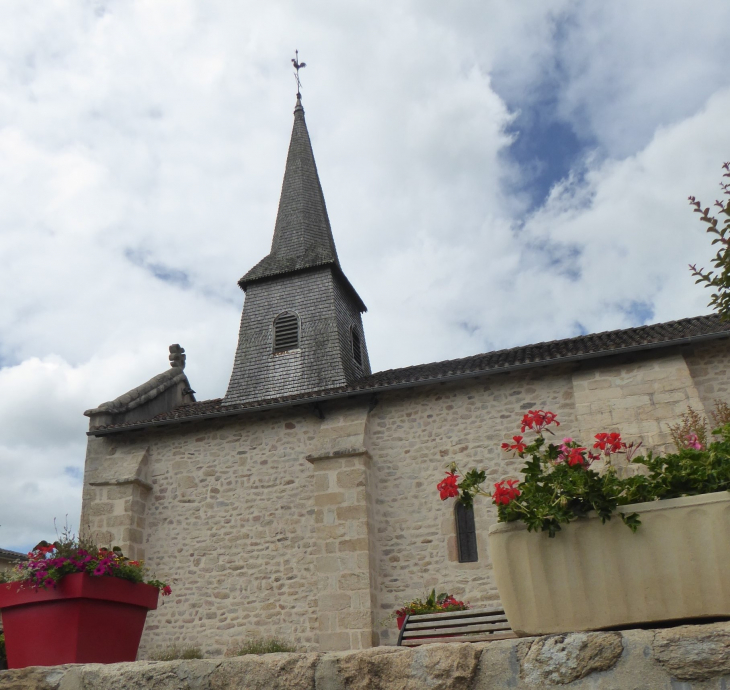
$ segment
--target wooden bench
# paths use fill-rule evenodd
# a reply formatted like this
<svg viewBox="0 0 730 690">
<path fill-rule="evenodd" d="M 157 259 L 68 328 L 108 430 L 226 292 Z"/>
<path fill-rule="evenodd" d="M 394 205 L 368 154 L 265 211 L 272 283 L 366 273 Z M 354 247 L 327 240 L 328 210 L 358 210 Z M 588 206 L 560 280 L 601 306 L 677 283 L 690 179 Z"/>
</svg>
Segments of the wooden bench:
<svg viewBox="0 0 730 690">
<path fill-rule="evenodd" d="M 503 610 L 487 609 L 468 609 L 470 610 L 418 615 L 408 615 L 401 628 L 397 644 L 399 646 L 416 646 L 424 644 L 442 642 L 477 642 L 516 638 L 517 636 L 512 630 Z"/>
</svg>

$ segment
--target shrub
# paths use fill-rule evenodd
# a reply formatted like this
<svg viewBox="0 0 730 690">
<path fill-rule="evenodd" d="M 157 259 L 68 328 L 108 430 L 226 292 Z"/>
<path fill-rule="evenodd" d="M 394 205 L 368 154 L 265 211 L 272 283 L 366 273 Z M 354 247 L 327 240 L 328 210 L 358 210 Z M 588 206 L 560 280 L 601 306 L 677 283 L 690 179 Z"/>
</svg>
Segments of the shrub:
<svg viewBox="0 0 730 690">
<path fill-rule="evenodd" d="M 0 670 L 5 669 L 7 661 L 6 656 L 5 643 L 4 634 L 0 633 Z"/>
<path fill-rule="evenodd" d="M 157 661 L 189 660 L 192 659 L 202 659 L 203 655 L 200 649 L 196 647 L 180 647 L 173 645 L 173 646 L 157 650 L 149 655 L 150 660 Z"/>
<path fill-rule="evenodd" d="M 265 654 L 285 652 L 297 652 L 296 648 L 279 638 L 273 637 L 266 637 L 260 638 L 256 637 L 246 641 L 231 649 L 228 654 L 230 656 L 240 656 L 252 654 Z"/>
</svg>

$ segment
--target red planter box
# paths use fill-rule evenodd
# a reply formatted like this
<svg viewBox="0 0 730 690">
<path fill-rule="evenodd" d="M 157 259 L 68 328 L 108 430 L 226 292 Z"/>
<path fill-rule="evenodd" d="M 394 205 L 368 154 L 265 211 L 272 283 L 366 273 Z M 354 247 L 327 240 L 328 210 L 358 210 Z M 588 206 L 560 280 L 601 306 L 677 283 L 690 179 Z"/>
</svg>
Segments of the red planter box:
<svg viewBox="0 0 730 690">
<path fill-rule="evenodd" d="M 10 669 L 31 666 L 47 666 L 71 663 L 111 663 L 135 660 L 148 610 L 156 610 L 159 592 L 157 588 L 109 576 L 95 577 L 80 573 L 65 576 L 55 589 L 38 590 L 15 583 L 0 586 L 0 609 L 4 630 L 8 665 Z"/>
</svg>

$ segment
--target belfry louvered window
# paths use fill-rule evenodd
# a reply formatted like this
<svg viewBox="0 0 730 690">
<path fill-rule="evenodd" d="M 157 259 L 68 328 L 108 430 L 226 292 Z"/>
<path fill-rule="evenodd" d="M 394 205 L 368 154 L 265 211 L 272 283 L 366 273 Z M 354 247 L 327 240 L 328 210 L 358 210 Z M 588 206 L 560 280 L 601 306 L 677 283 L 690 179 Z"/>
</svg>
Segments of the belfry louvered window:
<svg viewBox="0 0 730 690">
<path fill-rule="evenodd" d="M 352 349 L 353 357 L 354 361 L 360 366 L 362 366 L 362 353 L 361 342 L 359 334 L 354 327 L 351 330 Z"/>
<path fill-rule="evenodd" d="M 285 312 L 276 317 L 274 324 L 274 353 L 282 352 L 298 348 L 300 335 L 299 330 L 299 320 L 296 314 L 292 312 Z"/>
<path fill-rule="evenodd" d="M 456 502 L 455 509 L 456 532 L 458 551 L 458 560 L 462 563 L 478 561 L 478 556 L 474 512 L 472 507 L 467 508 L 463 504 Z"/>
</svg>

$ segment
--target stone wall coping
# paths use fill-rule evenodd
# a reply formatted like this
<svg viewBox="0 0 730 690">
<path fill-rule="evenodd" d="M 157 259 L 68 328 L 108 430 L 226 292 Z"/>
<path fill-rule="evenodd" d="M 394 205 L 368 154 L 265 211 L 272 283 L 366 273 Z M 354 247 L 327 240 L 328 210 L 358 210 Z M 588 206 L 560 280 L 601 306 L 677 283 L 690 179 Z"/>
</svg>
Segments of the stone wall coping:
<svg viewBox="0 0 730 690">
<path fill-rule="evenodd" d="M 406 690 L 559 690 L 607 690 L 647 688 L 654 690 L 722 690 L 730 681 L 730 622 L 652 630 L 633 630 L 618 632 L 584 632 L 481 643 L 431 644 L 415 648 L 381 647 L 355 652 L 269 654 L 226 658 L 162 662 L 145 661 L 105 665 L 96 664 L 38 667 L 0 672 L 0 690 L 235 690 L 384 690 L 391 687 Z"/>
<path fill-rule="evenodd" d="M 135 484 L 147 490 L 152 490 L 153 486 L 152 484 L 137 477 L 128 477 L 130 478 L 125 478 L 109 480 L 93 481 L 87 482 L 91 486 L 107 486 L 118 485 Z"/>
<path fill-rule="evenodd" d="M 365 448 L 353 448 L 349 449 L 343 449 L 319 453 L 306 456 L 306 460 L 313 463 L 319 460 L 360 456 L 365 456 L 370 457 L 370 453 Z"/>
</svg>

